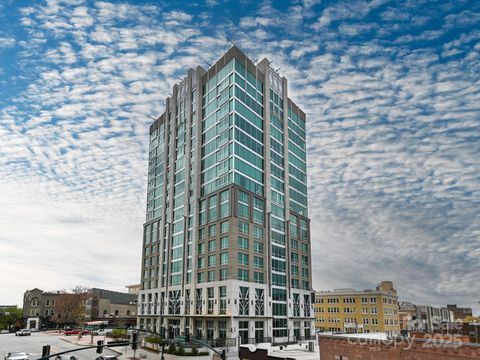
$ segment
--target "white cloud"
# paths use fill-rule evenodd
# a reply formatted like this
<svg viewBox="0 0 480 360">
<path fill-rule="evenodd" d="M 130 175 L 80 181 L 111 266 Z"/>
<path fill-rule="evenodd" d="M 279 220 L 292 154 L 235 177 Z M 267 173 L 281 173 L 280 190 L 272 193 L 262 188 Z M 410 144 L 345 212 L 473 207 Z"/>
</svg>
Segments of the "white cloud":
<svg viewBox="0 0 480 360">
<path fill-rule="evenodd" d="M 14 38 L 0 37 L 0 48 L 5 48 L 14 46 L 16 42 Z"/>
<path fill-rule="evenodd" d="M 0 251 L 13 262 L 0 264 L 0 272 L 7 275 L 22 253 L 27 263 L 43 257 L 66 268 L 62 280 L 45 264 L 3 287 L 8 299 L 19 298 L 17 287 L 69 288 L 77 283 L 118 288 L 139 279 L 141 228 L 145 209 L 146 139 L 150 120 L 141 114 L 158 115 L 163 109 L 161 102 L 188 68 L 215 61 L 219 53 L 227 49 L 232 36 L 252 58 L 268 56 L 289 80 L 289 94 L 307 112 L 310 210 L 314 264 L 313 283 L 316 288 L 354 287 L 366 288 L 385 278 L 394 280 L 402 299 L 440 304 L 465 298 L 473 306 L 479 269 L 475 256 L 478 252 L 479 161 L 478 132 L 480 62 L 478 56 L 479 33 L 473 29 L 455 35 L 441 47 L 414 49 L 412 41 L 439 40 L 447 29 L 440 27 L 416 32 L 431 19 L 413 14 L 409 4 L 382 9 L 382 2 L 342 2 L 323 8 L 324 4 L 298 3 L 283 12 L 264 1 L 256 12 L 248 13 L 237 22 L 247 31 L 238 32 L 238 23 L 208 24 L 209 16 L 195 17 L 184 11 L 166 11 L 158 6 L 100 2 L 87 9 L 84 1 L 72 6 L 70 2 L 52 1 L 47 7 L 36 4 L 21 11 L 28 38 L 22 45 L 21 59 L 35 75 L 22 94 L 0 110 L 0 209 L 13 205 L 8 211 L 1 211 Z M 457 16 L 446 19 L 447 26 L 469 26 Z M 378 17 L 389 23 L 365 21 L 373 9 L 379 9 Z M 358 40 L 369 31 L 377 31 L 378 37 Z M 108 267 L 94 264 L 97 258 L 108 259 Z M 310 26 L 322 31 L 314 33 L 304 31 Z M 204 25 L 191 24 L 195 19 L 202 19 Z M 388 34 L 398 42 L 384 41 Z M 76 261 L 64 262 L 64 256 Z"/>
<path fill-rule="evenodd" d="M 297 59 L 309 53 L 316 52 L 319 48 L 320 47 L 316 44 L 309 44 L 311 45 L 307 45 L 300 47 L 295 48 L 290 54 L 293 59 Z"/>
<path fill-rule="evenodd" d="M 193 18 L 193 16 L 182 11 L 173 11 L 171 12 L 166 14 L 165 17 L 168 20 L 174 20 L 179 22 L 180 23 L 190 22 Z"/>
</svg>

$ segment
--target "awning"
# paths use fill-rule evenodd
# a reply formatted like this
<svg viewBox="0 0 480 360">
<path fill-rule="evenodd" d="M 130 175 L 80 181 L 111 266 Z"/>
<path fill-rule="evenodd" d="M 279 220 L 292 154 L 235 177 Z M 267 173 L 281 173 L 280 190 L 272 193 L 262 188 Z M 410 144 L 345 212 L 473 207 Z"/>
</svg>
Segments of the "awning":
<svg viewBox="0 0 480 360">
<path fill-rule="evenodd" d="M 90 322 L 85 322 L 85 325 L 89 326 L 100 325 L 104 324 L 108 324 L 108 321 L 88 321 Z"/>
</svg>

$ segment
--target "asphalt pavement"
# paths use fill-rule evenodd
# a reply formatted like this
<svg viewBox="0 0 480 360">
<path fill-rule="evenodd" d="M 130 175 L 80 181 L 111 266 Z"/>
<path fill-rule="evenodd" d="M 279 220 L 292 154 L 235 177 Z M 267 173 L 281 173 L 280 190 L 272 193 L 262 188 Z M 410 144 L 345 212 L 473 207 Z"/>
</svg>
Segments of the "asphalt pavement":
<svg viewBox="0 0 480 360">
<path fill-rule="evenodd" d="M 26 352 L 29 357 L 29 360 L 34 360 L 41 357 L 42 349 L 44 345 L 50 345 L 51 349 L 50 353 L 52 354 L 80 347 L 80 346 L 65 340 L 65 337 L 55 333 L 35 332 L 30 336 L 15 336 L 15 334 L 0 334 L 0 359 L 2 360 L 7 353 L 13 351 L 19 351 Z M 79 360 L 94 360 L 99 356 L 94 349 L 89 349 L 71 353 L 71 354 L 76 356 Z M 104 353 L 106 355 L 119 355 L 105 348 Z M 76 336 L 71 336 L 68 340 L 72 341 L 76 340 Z"/>
</svg>

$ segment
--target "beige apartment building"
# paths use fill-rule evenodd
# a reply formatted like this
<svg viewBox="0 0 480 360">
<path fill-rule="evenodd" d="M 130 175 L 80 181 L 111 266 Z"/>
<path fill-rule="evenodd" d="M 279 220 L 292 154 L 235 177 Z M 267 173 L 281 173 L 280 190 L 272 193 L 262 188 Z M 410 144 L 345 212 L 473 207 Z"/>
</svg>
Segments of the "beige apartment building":
<svg viewBox="0 0 480 360">
<path fill-rule="evenodd" d="M 400 334 L 400 326 L 398 310 L 398 300 L 397 293 L 391 281 L 383 281 L 374 289 L 359 290 L 351 289 L 336 289 L 332 291 L 316 291 L 315 296 L 314 310 L 315 318 L 315 325 L 317 330 L 322 331 L 349 333 L 365 333 L 384 332 L 390 336 L 395 336 Z"/>
</svg>

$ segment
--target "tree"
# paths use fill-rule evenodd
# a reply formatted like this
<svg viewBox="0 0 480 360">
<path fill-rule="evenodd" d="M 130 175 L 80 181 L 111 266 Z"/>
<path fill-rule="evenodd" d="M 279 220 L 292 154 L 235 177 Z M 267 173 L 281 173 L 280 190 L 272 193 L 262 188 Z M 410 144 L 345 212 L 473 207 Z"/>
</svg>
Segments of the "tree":
<svg viewBox="0 0 480 360">
<path fill-rule="evenodd" d="M 464 323 L 474 323 L 472 322 L 479 323 L 480 321 L 480 316 L 475 317 L 473 316 L 467 316 L 469 317 L 465 317 L 462 321 Z"/>
<path fill-rule="evenodd" d="M 57 299 L 55 308 L 56 314 L 50 317 L 50 321 L 51 321 L 59 325 L 70 325 L 81 326 L 85 320 L 86 315 L 85 302 L 88 297 L 88 293 L 79 293 L 69 294 L 65 293 L 60 295 Z"/>
<path fill-rule="evenodd" d="M 80 285 L 76 285 L 75 287 L 71 289 L 73 294 L 84 294 L 88 292 L 89 290 L 89 288 L 85 286 Z"/>
<path fill-rule="evenodd" d="M 22 309 L 21 309 L 14 307 L 10 307 L 12 308 L 4 308 L 0 309 L 0 329 L 8 329 L 12 328 L 16 326 L 17 320 L 22 319 Z"/>
</svg>

